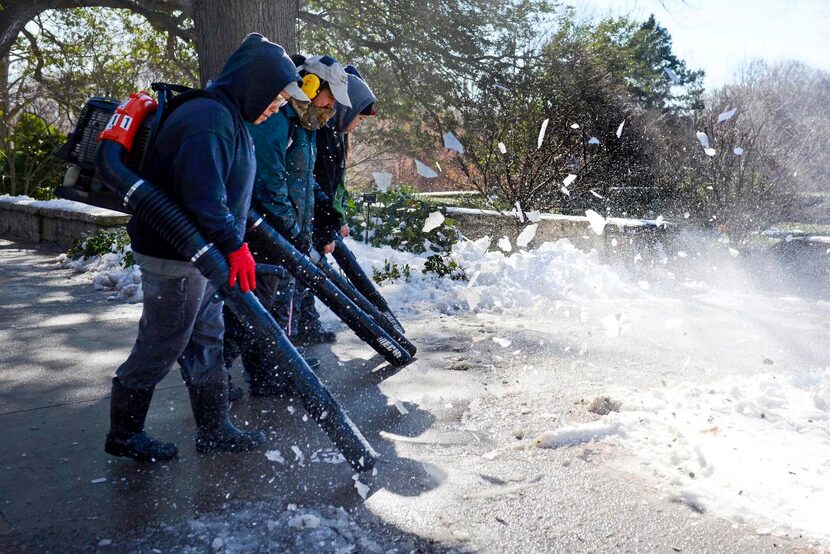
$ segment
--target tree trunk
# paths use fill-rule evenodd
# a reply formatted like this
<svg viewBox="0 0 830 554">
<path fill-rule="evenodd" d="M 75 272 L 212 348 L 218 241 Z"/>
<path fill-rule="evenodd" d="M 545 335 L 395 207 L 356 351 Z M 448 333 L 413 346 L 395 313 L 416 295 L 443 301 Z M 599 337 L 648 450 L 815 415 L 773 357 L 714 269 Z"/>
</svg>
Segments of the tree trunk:
<svg viewBox="0 0 830 554">
<path fill-rule="evenodd" d="M 295 53 L 297 46 L 297 24 L 299 16 L 299 0 L 235 0 L 231 3 L 224 0 L 193 0 L 193 16 L 202 87 L 206 85 L 208 80 L 217 77 L 227 58 L 238 46 L 246 34 L 253 32 L 261 33 L 271 41 L 281 44 L 289 54 Z"/>
</svg>

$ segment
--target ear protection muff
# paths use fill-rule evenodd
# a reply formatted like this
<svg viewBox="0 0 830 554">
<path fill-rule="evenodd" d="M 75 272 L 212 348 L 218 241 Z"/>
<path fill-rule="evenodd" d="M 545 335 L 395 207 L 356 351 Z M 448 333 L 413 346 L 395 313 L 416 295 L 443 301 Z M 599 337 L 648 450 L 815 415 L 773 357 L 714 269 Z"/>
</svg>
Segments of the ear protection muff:
<svg viewBox="0 0 830 554">
<path fill-rule="evenodd" d="M 303 78 L 301 89 L 306 95 L 310 99 L 315 98 L 319 92 L 321 86 L 321 82 L 320 78 L 316 75 L 311 73 L 307 73 Z"/>
</svg>

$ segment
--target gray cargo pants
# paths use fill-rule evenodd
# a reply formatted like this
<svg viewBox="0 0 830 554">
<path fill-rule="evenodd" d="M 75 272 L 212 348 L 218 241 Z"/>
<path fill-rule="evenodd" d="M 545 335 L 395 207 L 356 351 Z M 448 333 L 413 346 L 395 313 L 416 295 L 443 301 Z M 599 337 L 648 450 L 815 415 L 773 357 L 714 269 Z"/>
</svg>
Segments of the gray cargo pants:
<svg viewBox="0 0 830 554">
<path fill-rule="evenodd" d="M 178 359 L 183 377 L 187 384 L 201 385 L 226 376 L 223 360 L 223 342 L 224 324 L 222 314 L 222 302 L 213 300 L 213 286 L 190 262 L 157 258 L 134 253 L 136 260 L 141 268 L 144 302 L 136 342 L 128 358 L 115 372 L 119 380 L 128 389 L 149 388 L 159 383 L 167 374 Z"/>
</svg>

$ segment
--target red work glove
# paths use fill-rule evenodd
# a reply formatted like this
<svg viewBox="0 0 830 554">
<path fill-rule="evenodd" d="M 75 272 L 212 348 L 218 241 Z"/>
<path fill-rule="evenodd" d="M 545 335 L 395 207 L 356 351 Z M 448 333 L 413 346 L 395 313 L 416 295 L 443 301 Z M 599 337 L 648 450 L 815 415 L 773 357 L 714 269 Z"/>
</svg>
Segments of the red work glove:
<svg viewBox="0 0 830 554">
<path fill-rule="evenodd" d="M 228 261 L 230 266 L 229 279 L 228 285 L 234 287 L 239 279 L 239 286 L 242 292 L 246 293 L 256 288 L 255 271 L 256 265 L 246 242 L 241 247 L 228 255 Z"/>
</svg>

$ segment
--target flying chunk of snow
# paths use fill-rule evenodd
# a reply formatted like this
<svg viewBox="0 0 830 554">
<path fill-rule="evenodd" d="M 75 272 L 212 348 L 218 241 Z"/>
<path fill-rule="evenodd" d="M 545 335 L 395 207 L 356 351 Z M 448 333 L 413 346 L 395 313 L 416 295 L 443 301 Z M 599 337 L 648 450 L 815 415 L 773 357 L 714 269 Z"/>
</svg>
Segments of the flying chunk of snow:
<svg viewBox="0 0 830 554">
<path fill-rule="evenodd" d="M 302 465 L 304 461 L 305 457 L 303 453 L 298 446 L 294 445 L 291 448 L 293 452 L 298 463 L 298 464 Z"/>
<path fill-rule="evenodd" d="M 464 147 L 458 140 L 451 132 L 446 132 L 443 137 L 444 142 L 444 146 L 446 149 L 455 151 L 461 154 L 463 154 L 465 151 Z"/>
<path fill-rule="evenodd" d="M 570 125 L 570 128 L 575 130 L 580 128 L 580 125 L 576 123 L 574 123 Z"/>
<path fill-rule="evenodd" d="M 716 154 L 716 150 L 712 148 L 705 148 L 704 151 L 707 156 L 713 156 Z"/>
<path fill-rule="evenodd" d="M 429 232 L 443 224 L 445 218 L 441 212 L 436 211 L 429 214 L 423 225 L 422 232 Z"/>
<path fill-rule="evenodd" d="M 401 401 L 398 400 L 394 402 L 394 405 L 401 415 L 406 415 L 410 412 L 408 410 Z"/>
<path fill-rule="evenodd" d="M 585 213 L 586 217 L 587 217 L 592 230 L 598 235 L 602 235 L 607 222 L 605 218 L 593 210 L 588 209 Z"/>
<path fill-rule="evenodd" d="M 515 205 L 516 207 L 516 215 L 520 223 L 524 223 L 524 213 L 522 209 L 519 201 L 517 201 Z"/>
<path fill-rule="evenodd" d="M 599 199 L 604 199 L 604 197 L 592 189 L 589 189 L 589 192 L 595 197 Z"/>
<path fill-rule="evenodd" d="M 578 177 L 574 174 L 569 174 L 563 181 L 564 186 L 567 187 Z"/>
<path fill-rule="evenodd" d="M 672 83 L 676 85 L 681 83 L 680 79 L 677 75 L 672 69 L 668 67 L 663 67 L 664 71 L 669 78 Z"/>
<path fill-rule="evenodd" d="M 542 122 L 538 136 L 537 143 L 537 150 L 541 148 L 545 135 L 547 127 L 549 123 L 549 118 Z"/>
<path fill-rule="evenodd" d="M 538 210 L 535 210 L 531 211 L 526 213 L 526 215 L 529 222 L 536 223 L 540 221 L 541 221 L 541 214 Z"/>
<path fill-rule="evenodd" d="M 499 248 L 503 251 L 508 252 L 512 251 L 512 246 L 508 237 L 504 236 L 497 242 Z"/>
<path fill-rule="evenodd" d="M 501 153 L 503 155 L 507 153 L 506 147 L 504 143 L 503 142 L 499 142 L 498 144 L 498 148 Z"/>
<path fill-rule="evenodd" d="M 731 256 L 734 258 L 738 257 L 740 253 L 739 252 L 739 251 L 733 248 L 729 247 L 728 250 Z"/>
<path fill-rule="evenodd" d="M 740 147 L 735 147 L 733 150 L 734 155 L 735 155 L 739 156 L 743 154 L 744 150 Z"/>
<path fill-rule="evenodd" d="M 616 132 L 617 139 L 618 138 L 620 138 L 624 127 L 625 121 L 624 119 L 620 124 Z"/>
<path fill-rule="evenodd" d="M 354 474 L 352 477 L 355 482 L 355 487 L 360 495 L 364 500 L 367 498 L 369 490 L 369 486 L 363 483 L 359 479 L 359 474 Z"/>
<path fill-rule="evenodd" d="M 531 224 L 526 227 L 518 236 L 516 240 L 517 246 L 522 247 L 527 247 L 530 242 L 532 241 L 536 234 L 538 226 L 538 224 Z"/>
<path fill-rule="evenodd" d="M 285 461 L 279 450 L 270 450 L 265 453 L 266 458 L 270 461 L 280 463 L 284 465 Z"/>
<path fill-rule="evenodd" d="M 733 108 L 733 109 L 727 111 L 720 114 L 719 115 L 717 121 L 719 123 L 727 121 L 733 117 L 737 110 L 737 108 Z"/>
<path fill-rule="evenodd" d="M 492 340 L 497 344 L 505 348 L 510 347 L 508 346 L 512 343 L 511 342 L 510 340 L 498 337 L 493 337 Z"/>
<path fill-rule="evenodd" d="M 709 139 L 706 133 L 705 132 L 697 131 L 696 136 L 700 143 L 705 149 L 710 147 Z"/>
<path fill-rule="evenodd" d="M 601 319 L 601 321 L 606 331 L 606 335 L 610 338 L 618 337 L 622 334 L 622 330 L 621 319 L 618 313 L 617 315 L 609 315 Z"/>
<path fill-rule="evenodd" d="M 565 195 L 569 197 L 570 197 L 570 193 L 569 189 L 565 186 L 562 186 L 560 189 L 561 192 Z"/>
<path fill-rule="evenodd" d="M 377 189 L 381 192 L 387 192 L 392 182 L 392 174 L 387 172 L 374 172 L 372 173 Z"/>
<path fill-rule="evenodd" d="M 418 174 L 426 178 L 433 178 L 438 177 L 438 173 L 434 170 L 421 162 L 419 160 L 415 160 L 416 169 Z"/>
<path fill-rule="evenodd" d="M 98 484 L 106 482 L 108 480 L 105 478 L 97 478 L 92 480 L 91 479 L 91 484 Z"/>
<path fill-rule="evenodd" d="M 596 137 L 591 136 L 587 143 L 590 145 L 598 145 L 600 144 L 600 140 Z"/>
</svg>

